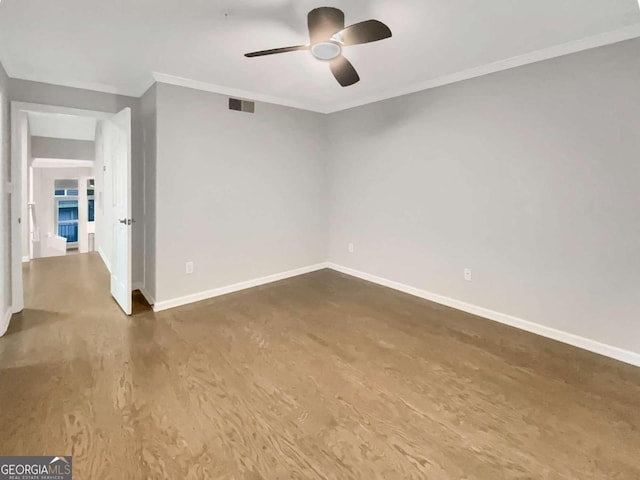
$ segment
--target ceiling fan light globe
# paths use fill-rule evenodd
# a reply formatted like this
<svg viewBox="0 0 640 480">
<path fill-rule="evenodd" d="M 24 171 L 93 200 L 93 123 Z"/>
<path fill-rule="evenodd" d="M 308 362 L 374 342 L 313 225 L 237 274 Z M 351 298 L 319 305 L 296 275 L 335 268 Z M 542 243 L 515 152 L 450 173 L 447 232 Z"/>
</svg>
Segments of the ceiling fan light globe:
<svg viewBox="0 0 640 480">
<path fill-rule="evenodd" d="M 319 42 L 311 46 L 311 52 L 314 57 L 319 60 L 324 61 L 330 61 L 336 58 L 341 55 L 342 51 L 341 47 L 338 43 L 331 41 L 324 42 Z"/>
</svg>

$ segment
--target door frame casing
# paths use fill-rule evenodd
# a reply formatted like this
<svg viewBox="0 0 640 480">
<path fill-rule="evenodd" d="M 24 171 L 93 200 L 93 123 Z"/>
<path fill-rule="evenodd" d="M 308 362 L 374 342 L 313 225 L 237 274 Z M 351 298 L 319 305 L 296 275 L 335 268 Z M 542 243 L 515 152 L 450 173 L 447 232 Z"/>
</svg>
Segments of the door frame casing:
<svg viewBox="0 0 640 480">
<path fill-rule="evenodd" d="M 25 124 L 22 120 L 24 115 L 31 113 L 38 113 L 92 117 L 101 121 L 111 117 L 114 113 L 92 110 L 79 109 L 53 105 L 49 105 L 12 101 L 10 114 L 11 136 L 11 172 L 9 181 L 7 185 L 11 201 L 11 307 L 12 313 L 20 313 L 24 308 L 24 290 L 22 274 L 23 252 L 23 225 L 27 225 L 27 204 L 28 200 L 25 196 L 28 164 L 22 150 L 22 135 Z"/>
</svg>

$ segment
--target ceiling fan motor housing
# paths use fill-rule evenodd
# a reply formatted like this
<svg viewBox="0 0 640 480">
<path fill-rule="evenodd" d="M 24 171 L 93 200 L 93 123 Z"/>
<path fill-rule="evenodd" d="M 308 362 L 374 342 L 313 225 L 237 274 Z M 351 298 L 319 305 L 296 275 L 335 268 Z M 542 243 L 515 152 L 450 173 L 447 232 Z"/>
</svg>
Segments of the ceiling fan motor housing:
<svg viewBox="0 0 640 480">
<path fill-rule="evenodd" d="M 314 57 L 319 60 L 325 61 L 329 61 L 334 59 L 341 55 L 342 47 L 337 42 L 331 41 L 322 41 L 315 44 L 311 46 L 311 52 Z"/>
</svg>

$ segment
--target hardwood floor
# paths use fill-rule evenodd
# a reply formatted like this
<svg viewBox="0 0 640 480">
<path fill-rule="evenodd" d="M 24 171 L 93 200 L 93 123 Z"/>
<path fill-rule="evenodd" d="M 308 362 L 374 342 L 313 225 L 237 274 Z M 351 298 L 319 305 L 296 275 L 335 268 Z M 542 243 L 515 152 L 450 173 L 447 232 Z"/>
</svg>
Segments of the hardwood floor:
<svg viewBox="0 0 640 480">
<path fill-rule="evenodd" d="M 128 319 L 108 296 L 108 275 L 96 254 L 36 260 L 25 271 L 26 310 L 14 318 L 6 336 L 0 340 L 0 455 L 73 455 L 75 479 L 316 479 L 640 479 L 640 369 L 333 272 L 323 271 L 156 314 L 150 311 Z"/>
</svg>

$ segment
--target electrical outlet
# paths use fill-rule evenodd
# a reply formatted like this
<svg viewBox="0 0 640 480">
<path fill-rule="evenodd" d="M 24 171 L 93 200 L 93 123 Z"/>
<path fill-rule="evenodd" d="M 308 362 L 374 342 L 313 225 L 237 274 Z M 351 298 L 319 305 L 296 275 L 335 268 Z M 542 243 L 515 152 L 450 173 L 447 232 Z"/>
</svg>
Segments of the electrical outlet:
<svg viewBox="0 0 640 480">
<path fill-rule="evenodd" d="M 353 253 L 355 252 L 355 248 L 353 243 L 349 243 L 348 245 L 348 249 L 349 253 Z"/>
<path fill-rule="evenodd" d="M 190 262 L 187 262 L 185 266 L 186 274 L 193 274 L 194 270 L 194 264 L 191 260 Z"/>
<path fill-rule="evenodd" d="M 464 279 L 469 282 L 472 281 L 472 270 L 467 268 L 468 269 L 464 269 Z"/>
</svg>

